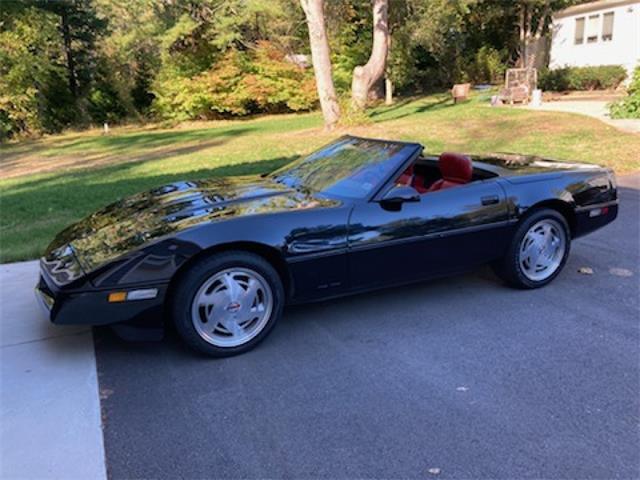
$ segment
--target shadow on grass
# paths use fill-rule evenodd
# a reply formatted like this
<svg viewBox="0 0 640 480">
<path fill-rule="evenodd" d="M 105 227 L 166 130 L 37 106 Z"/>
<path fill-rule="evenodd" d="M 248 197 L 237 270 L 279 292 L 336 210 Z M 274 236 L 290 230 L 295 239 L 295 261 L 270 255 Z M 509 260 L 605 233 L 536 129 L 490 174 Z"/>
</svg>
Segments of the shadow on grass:
<svg viewBox="0 0 640 480">
<path fill-rule="evenodd" d="M 413 115 L 427 112 L 440 110 L 449 107 L 455 106 L 449 96 L 443 94 L 436 99 L 421 100 L 417 101 L 414 99 L 408 99 L 400 101 L 390 107 L 385 107 L 374 111 L 368 116 L 375 122 L 382 122 L 404 118 Z"/>
<path fill-rule="evenodd" d="M 256 129 L 253 125 L 205 128 L 190 130 L 148 131 L 82 138 L 63 145 L 51 147 L 55 155 L 68 153 L 81 152 L 93 148 L 112 152 L 136 150 L 153 149 L 180 143 L 208 140 L 215 138 L 222 138 L 233 137 L 248 133 Z"/>
<path fill-rule="evenodd" d="M 178 132 L 150 132 L 131 134 L 136 138 L 132 140 L 130 135 L 107 137 L 92 137 L 73 142 L 73 148 L 69 145 L 54 147 L 55 153 L 48 155 L 51 159 L 42 158 L 38 160 L 14 155 L 13 157 L 0 163 L 0 173 L 4 179 L 30 174 L 47 173 L 63 169 L 67 169 L 99 168 L 106 165 L 117 163 L 121 168 L 123 164 L 133 164 L 150 160 L 159 160 L 170 157 L 191 154 L 203 150 L 223 145 L 231 139 L 250 132 L 255 129 L 248 125 L 241 128 L 232 128 L 212 134 L 212 130 L 201 129 L 201 130 Z M 123 155 L 122 159 L 114 158 L 115 155 Z M 71 150 L 64 151 L 68 146 Z M 77 150 L 74 155 L 73 150 Z"/>
<path fill-rule="evenodd" d="M 3 192 L 0 203 L 3 213 L 0 223 L 0 262 L 22 260 L 38 256 L 57 232 L 71 223 L 120 198 L 176 181 L 201 179 L 226 176 L 253 175 L 268 173 L 294 160 L 295 155 L 241 163 L 179 173 L 143 176 L 127 175 L 126 171 L 136 165 L 132 163 L 90 171 L 68 172 L 58 175 L 26 182 L 19 187 Z M 111 181 L 107 179 L 117 173 L 117 178 Z"/>
</svg>

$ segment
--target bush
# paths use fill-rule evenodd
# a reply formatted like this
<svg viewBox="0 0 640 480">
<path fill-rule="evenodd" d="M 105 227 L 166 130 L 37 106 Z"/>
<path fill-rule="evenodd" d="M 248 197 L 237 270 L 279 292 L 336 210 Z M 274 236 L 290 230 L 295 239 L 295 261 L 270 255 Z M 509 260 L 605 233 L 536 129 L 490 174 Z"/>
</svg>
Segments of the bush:
<svg viewBox="0 0 640 480">
<path fill-rule="evenodd" d="M 608 65 L 606 66 L 574 67 L 567 67 L 551 70 L 541 70 L 539 78 L 539 88 L 549 91 L 584 90 L 592 90 L 613 89 L 617 88 L 626 77 L 626 70 L 621 65 Z"/>
<path fill-rule="evenodd" d="M 609 105 L 611 118 L 629 118 L 640 119 L 640 65 L 634 69 L 632 81 L 627 90 L 628 95 L 624 99 Z"/>
<path fill-rule="evenodd" d="M 75 116 L 69 113 L 74 107 L 69 105 L 68 98 L 60 88 L 67 89 L 64 74 L 64 68 L 59 63 L 55 53 L 61 47 L 55 19 L 52 15 L 44 15 L 35 9 L 27 9 L 15 15 L 1 18 L 0 25 L 0 141 L 13 137 L 22 137 L 45 132 L 56 132 Z"/>
<path fill-rule="evenodd" d="M 483 46 L 478 51 L 469 63 L 466 69 L 469 78 L 472 82 L 477 84 L 482 83 L 498 84 L 503 82 L 506 66 L 503 62 L 503 55 L 497 50 L 491 47 Z"/>
<path fill-rule="evenodd" d="M 114 89 L 107 85 L 102 85 L 92 89 L 88 97 L 88 112 L 93 122 L 102 123 L 106 122 L 113 123 L 125 117 L 127 112 Z"/>
<path fill-rule="evenodd" d="M 285 60 L 284 55 L 268 42 L 261 42 L 255 50 L 246 51 L 230 50 L 207 70 L 193 77 L 180 77 L 169 71 L 156 83 L 154 109 L 163 118 L 175 120 L 210 119 L 219 117 L 240 116 L 256 113 L 274 113 L 310 110 L 317 104 L 317 96 L 312 69 L 304 69 Z"/>
</svg>

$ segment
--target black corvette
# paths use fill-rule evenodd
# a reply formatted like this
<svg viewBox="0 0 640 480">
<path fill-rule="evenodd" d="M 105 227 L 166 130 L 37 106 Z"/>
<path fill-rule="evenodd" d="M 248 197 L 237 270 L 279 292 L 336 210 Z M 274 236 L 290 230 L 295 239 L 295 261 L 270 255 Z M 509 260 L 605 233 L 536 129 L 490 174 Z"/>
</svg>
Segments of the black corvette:
<svg viewBox="0 0 640 480">
<path fill-rule="evenodd" d="M 161 337 L 166 321 L 172 321 L 182 338 L 196 350 L 219 357 L 248 351 L 267 335 L 282 314 L 284 304 L 312 301 L 455 273 L 490 262 L 499 276 L 514 287 L 533 288 L 544 286 L 560 274 L 569 253 L 571 240 L 606 225 L 617 217 L 618 204 L 615 179 L 612 171 L 591 165 L 557 162 L 535 157 L 499 154 L 475 158 L 446 152 L 438 157 L 423 155 L 420 144 L 378 140 L 346 136 L 271 174 L 258 177 L 221 178 L 174 183 L 118 201 L 62 231 L 49 246 L 42 260 L 37 295 L 55 324 L 112 325 L 120 335 L 131 340 Z"/>
</svg>

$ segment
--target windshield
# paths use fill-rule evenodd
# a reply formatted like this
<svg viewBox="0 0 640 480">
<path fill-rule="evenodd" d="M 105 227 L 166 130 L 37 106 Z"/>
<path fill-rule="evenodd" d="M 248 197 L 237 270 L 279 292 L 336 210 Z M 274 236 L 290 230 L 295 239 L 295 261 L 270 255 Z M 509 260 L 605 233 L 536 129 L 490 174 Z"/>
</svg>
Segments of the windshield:
<svg viewBox="0 0 640 480">
<path fill-rule="evenodd" d="M 306 157 L 300 159 L 274 172 L 271 176 L 277 181 L 293 188 L 305 188 L 313 191 L 351 198 L 365 198 L 408 158 L 419 146 L 415 144 L 408 144 L 349 137 L 343 137 Z"/>
</svg>

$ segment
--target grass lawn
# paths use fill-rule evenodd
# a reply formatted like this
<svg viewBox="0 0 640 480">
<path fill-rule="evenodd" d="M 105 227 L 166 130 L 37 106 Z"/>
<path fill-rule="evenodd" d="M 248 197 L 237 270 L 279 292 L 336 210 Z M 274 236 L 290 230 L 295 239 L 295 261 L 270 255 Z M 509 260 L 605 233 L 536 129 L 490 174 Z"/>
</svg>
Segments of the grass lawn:
<svg viewBox="0 0 640 480">
<path fill-rule="evenodd" d="M 79 133 L 68 133 L 0 147 L 0 262 L 36 258 L 58 230 L 122 196 L 180 179 L 193 179 L 215 176 L 253 174 L 270 171 L 344 133 L 383 138 L 418 141 L 425 145 L 426 151 L 436 153 L 447 149 L 477 154 L 498 151 L 533 154 L 567 160 L 576 160 L 610 166 L 622 173 L 640 169 L 640 136 L 621 132 L 594 119 L 578 115 L 534 111 L 516 108 L 490 108 L 484 98 L 476 97 L 469 102 L 453 106 L 448 95 L 443 94 L 402 101 L 390 107 L 379 107 L 370 111 L 371 124 L 328 133 L 321 130 L 321 117 L 317 113 L 263 117 L 249 120 L 194 123 L 173 128 L 155 126 L 114 128 L 107 137 L 97 130 Z"/>
</svg>

